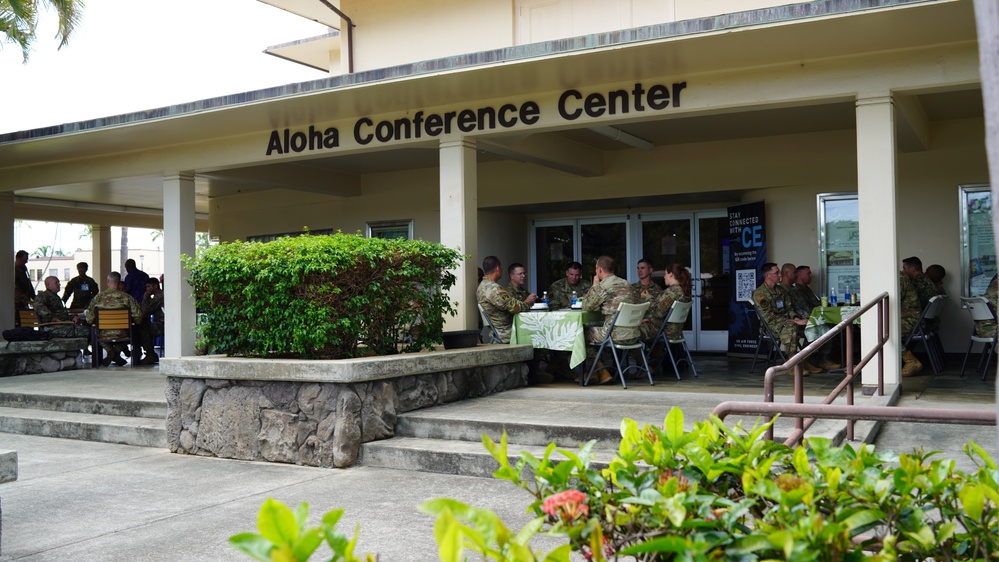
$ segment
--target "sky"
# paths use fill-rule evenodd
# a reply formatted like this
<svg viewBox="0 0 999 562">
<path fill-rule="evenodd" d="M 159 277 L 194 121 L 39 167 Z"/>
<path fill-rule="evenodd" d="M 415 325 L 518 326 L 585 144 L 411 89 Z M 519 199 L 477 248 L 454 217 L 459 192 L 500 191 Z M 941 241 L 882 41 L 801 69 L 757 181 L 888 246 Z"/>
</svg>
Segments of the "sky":
<svg viewBox="0 0 999 562">
<path fill-rule="evenodd" d="M 265 47 L 327 33 L 327 27 L 254 0 L 173 0 L 164 3 L 145 0 L 86 0 L 83 19 L 66 46 L 57 51 L 56 20 L 52 9 L 43 9 L 33 48 L 27 63 L 23 63 L 20 48 L 5 42 L 0 49 L 0 74 L 3 84 L 0 111 L 0 133 L 18 131 L 149 109 L 325 77 L 323 72 L 261 53 Z"/>
<path fill-rule="evenodd" d="M 26 64 L 17 44 L 0 43 L 0 134 L 133 112 L 326 77 L 323 72 L 261 53 L 266 47 L 327 33 L 327 27 L 254 0 L 173 0 L 164 3 L 145 0 L 86 0 L 83 18 L 66 47 L 57 50 L 55 13 L 47 7 L 42 10 L 35 42 Z M 89 243 L 78 238 L 83 226 L 48 223 L 24 223 L 14 230 L 17 247 L 31 252 L 42 246 L 53 246 L 68 252 Z"/>
</svg>

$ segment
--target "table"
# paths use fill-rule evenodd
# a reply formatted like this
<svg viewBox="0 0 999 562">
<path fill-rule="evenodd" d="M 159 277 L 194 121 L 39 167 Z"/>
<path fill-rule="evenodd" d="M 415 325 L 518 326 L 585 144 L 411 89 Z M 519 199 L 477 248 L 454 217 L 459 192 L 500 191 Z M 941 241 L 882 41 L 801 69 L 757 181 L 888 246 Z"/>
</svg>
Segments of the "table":
<svg viewBox="0 0 999 562">
<path fill-rule="evenodd" d="M 603 322 L 603 315 L 597 312 L 586 312 L 579 310 L 564 309 L 553 311 L 526 311 L 515 315 L 513 320 L 510 344 L 529 344 L 536 348 L 564 351 L 572 351 L 569 364 L 572 369 L 584 362 L 586 355 L 585 324 L 589 322 Z"/>
<path fill-rule="evenodd" d="M 842 321 L 843 318 L 848 317 L 857 311 L 861 307 L 857 306 L 824 307 L 818 306 L 813 309 L 808 319 L 808 323 L 805 328 L 805 337 L 808 342 L 814 341 L 820 337 Z M 859 317 L 854 324 L 860 324 Z"/>
</svg>

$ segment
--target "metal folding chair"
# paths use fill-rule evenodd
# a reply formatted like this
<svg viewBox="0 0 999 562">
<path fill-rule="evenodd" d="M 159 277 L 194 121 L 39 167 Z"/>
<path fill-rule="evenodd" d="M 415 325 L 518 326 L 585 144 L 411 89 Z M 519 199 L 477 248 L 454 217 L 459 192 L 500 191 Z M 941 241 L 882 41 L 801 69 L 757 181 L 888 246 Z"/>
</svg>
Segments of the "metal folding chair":
<svg viewBox="0 0 999 562">
<path fill-rule="evenodd" d="M 477 304 L 478 308 L 484 327 L 488 329 L 489 337 L 489 341 L 482 343 L 496 344 L 500 344 L 504 343 L 499 333 L 486 314 L 481 304 Z"/>
<path fill-rule="evenodd" d="M 964 375 L 968 360 L 975 343 L 982 343 L 983 345 L 979 362 L 976 372 L 981 374 L 982 380 L 986 380 L 991 357 L 995 353 L 999 330 L 991 337 L 981 337 L 977 335 L 975 327 L 973 327 L 968 348 L 962 366 L 961 375 Z M 962 308 L 967 309 L 974 322 L 985 321 L 996 321 L 996 315 L 984 297 L 961 297 Z"/>
<path fill-rule="evenodd" d="M 947 295 L 936 295 L 930 299 L 913 328 L 904 341 L 904 347 L 908 350 L 911 343 L 917 341 L 922 342 L 927 352 L 931 367 L 935 375 L 939 374 L 943 369 L 944 362 L 943 349 L 937 333 L 929 329 L 929 321 L 939 318 L 940 310 Z"/>
<path fill-rule="evenodd" d="M 666 334 L 666 329 L 669 323 L 683 324 L 687 321 L 693 302 L 674 301 L 662 323 L 656 335 L 648 346 L 646 358 L 646 364 L 658 343 L 662 342 L 673 366 L 677 379 L 681 379 L 676 360 L 671 349 L 672 345 L 680 345 L 686 356 L 686 360 L 694 376 L 698 376 L 682 331 L 679 339 L 669 339 Z M 661 359 L 657 369 L 661 367 L 663 359 Z M 685 360 L 681 357 L 680 361 Z"/>
<path fill-rule="evenodd" d="M 775 338 L 767 324 L 759 313 L 755 306 L 747 303 L 746 313 L 748 321 L 752 324 L 754 317 L 759 327 L 759 334 L 756 349 L 750 371 L 751 374 L 755 371 L 755 367 L 760 351 L 764 344 L 769 345 L 766 365 L 768 366 L 773 363 L 775 358 L 782 364 L 787 362 L 788 358 L 784 351 L 781 349 L 779 340 Z"/>
<path fill-rule="evenodd" d="M 649 379 L 650 385 L 654 384 L 651 372 L 647 364 L 644 343 L 638 338 L 634 344 L 625 344 L 614 342 L 612 337 L 616 328 L 638 328 L 651 302 L 646 302 L 641 304 L 620 303 L 613 317 L 607 333 L 603 340 L 599 343 L 599 348 L 592 364 L 581 385 L 586 386 L 604 350 L 608 349 L 612 352 L 619 377 L 623 387 L 627 388 L 624 376 L 625 372 L 633 368 L 639 370 L 643 368 L 639 365 L 630 365 L 622 370 L 621 363 L 622 358 L 627 362 L 628 352 L 632 350 L 639 350 L 645 370 Z"/>
</svg>

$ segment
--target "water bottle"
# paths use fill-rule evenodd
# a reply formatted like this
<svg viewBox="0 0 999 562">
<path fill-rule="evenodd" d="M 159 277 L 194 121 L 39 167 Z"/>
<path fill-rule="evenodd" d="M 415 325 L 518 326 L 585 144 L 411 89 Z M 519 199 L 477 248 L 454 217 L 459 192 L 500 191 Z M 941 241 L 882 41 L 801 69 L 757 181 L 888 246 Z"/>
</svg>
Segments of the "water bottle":
<svg viewBox="0 0 999 562">
<path fill-rule="evenodd" d="M 542 300 L 546 308 L 547 306 L 548 308 L 549 302 L 546 290 L 545 292 L 544 290 Z"/>
<path fill-rule="evenodd" d="M 577 292 L 573 290 L 571 297 L 571 306 L 575 307 L 577 305 L 578 301 Z"/>
<path fill-rule="evenodd" d="M 836 295 L 833 291 L 830 295 L 829 302 L 830 302 L 830 306 L 834 307 L 838 306 L 837 303 L 837 297 Z"/>
<path fill-rule="evenodd" d="M 844 296 L 844 305 L 848 305 L 852 303 L 851 298 L 851 294 L 849 288 L 847 288 L 847 289 Z"/>
</svg>

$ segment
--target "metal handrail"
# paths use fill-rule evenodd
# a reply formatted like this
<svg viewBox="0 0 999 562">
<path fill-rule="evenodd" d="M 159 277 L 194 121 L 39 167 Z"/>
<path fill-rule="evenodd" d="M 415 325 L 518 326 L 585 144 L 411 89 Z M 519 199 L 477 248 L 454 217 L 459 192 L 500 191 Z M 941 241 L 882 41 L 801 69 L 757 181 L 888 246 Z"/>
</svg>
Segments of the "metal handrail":
<svg viewBox="0 0 999 562">
<path fill-rule="evenodd" d="M 771 422 L 775 414 L 785 414 L 795 418 L 795 429 L 785 442 L 789 446 L 799 442 L 809 427 L 820 417 L 847 417 L 847 439 L 852 440 L 854 433 L 854 419 L 867 419 L 859 416 L 828 416 L 823 414 L 823 407 L 827 408 L 846 389 L 847 408 L 857 408 L 854 404 L 854 380 L 868 363 L 876 357 L 878 366 L 877 391 L 879 396 L 884 396 L 884 364 L 883 349 L 889 337 L 889 298 L 887 292 L 883 292 L 837 325 L 794 355 L 784 364 L 768 368 L 764 378 L 764 403 L 731 401 L 722 403 L 714 409 L 713 414 L 723 419 L 729 414 L 767 414 L 767 420 Z M 844 332 L 846 365 L 843 379 L 825 398 L 821 405 L 804 404 L 804 378 L 801 363 L 834 338 Z M 877 343 L 857 364 L 853 364 L 853 331 L 849 329 L 857 318 L 877 306 Z M 794 379 L 794 404 L 779 404 L 774 402 L 774 385 L 776 376 L 793 371 Z M 766 439 L 773 440 L 773 427 L 771 424 L 765 435 Z"/>
</svg>

